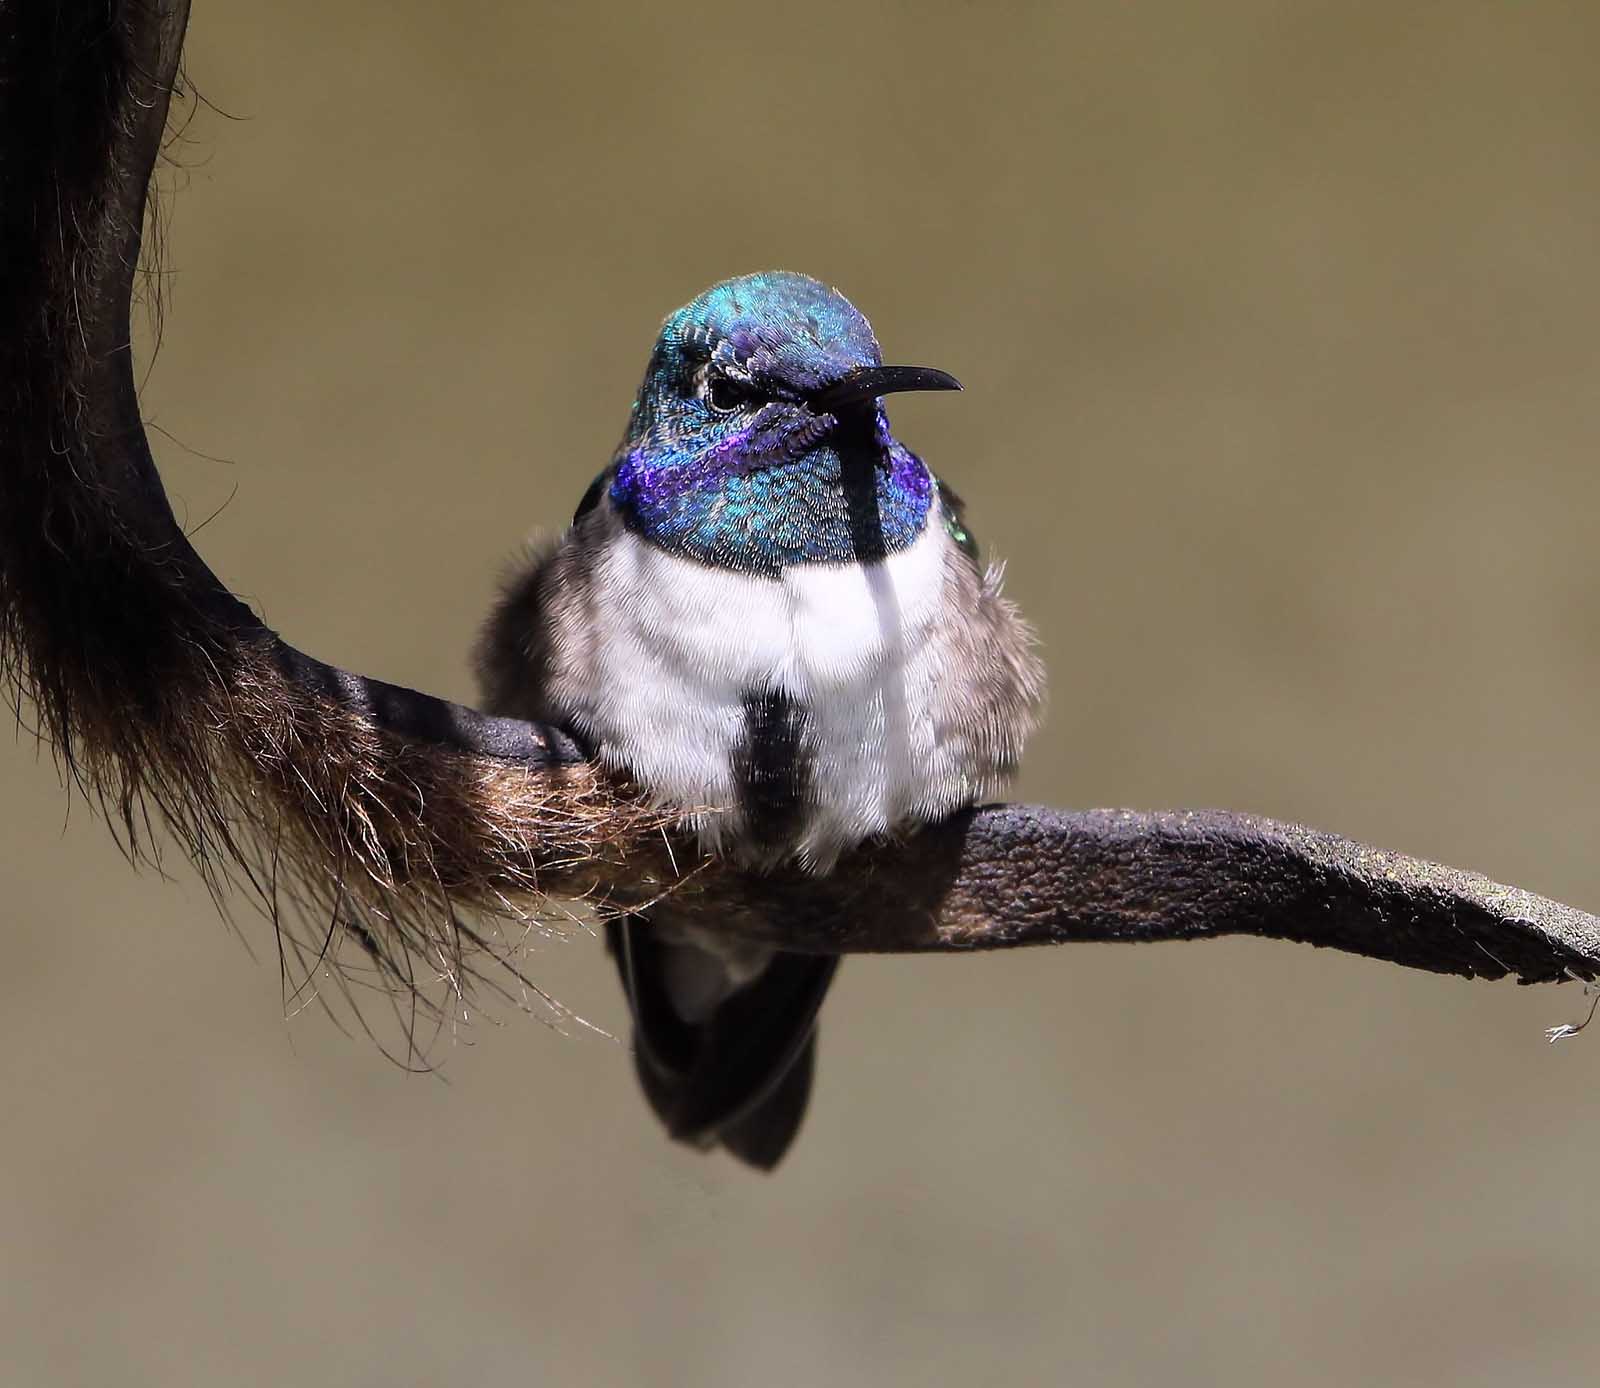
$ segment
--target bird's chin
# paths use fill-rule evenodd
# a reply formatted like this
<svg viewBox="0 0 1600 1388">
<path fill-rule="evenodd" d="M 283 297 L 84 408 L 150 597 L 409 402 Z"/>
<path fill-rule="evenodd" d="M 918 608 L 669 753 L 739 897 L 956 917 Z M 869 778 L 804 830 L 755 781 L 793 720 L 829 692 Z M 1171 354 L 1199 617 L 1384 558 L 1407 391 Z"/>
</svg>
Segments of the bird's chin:
<svg viewBox="0 0 1600 1388">
<path fill-rule="evenodd" d="M 766 464 L 771 467 L 781 467 L 803 462 L 811 455 L 833 439 L 839 428 L 839 422 L 834 416 L 805 414 L 798 419 L 791 418 L 763 441 L 766 445 L 759 452 L 770 455 Z"/>
<path fill-rule="evenodd" d="M 725 454 L 718 460 L 717 470 L 728 476 L 747 476 L 803 471 L 825 475 L 839 470 L 840 452 L 832 443 L 830 429 L 804 429 L 757 449 L 742 450 L 731 456 Z"/>
</svg>

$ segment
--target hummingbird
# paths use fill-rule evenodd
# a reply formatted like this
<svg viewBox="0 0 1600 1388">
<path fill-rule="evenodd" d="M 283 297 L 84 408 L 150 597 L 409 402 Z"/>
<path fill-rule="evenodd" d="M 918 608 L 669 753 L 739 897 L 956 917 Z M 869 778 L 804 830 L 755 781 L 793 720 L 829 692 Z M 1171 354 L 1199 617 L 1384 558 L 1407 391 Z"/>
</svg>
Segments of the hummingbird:
<svg viewBox="0 0 1600 1388">
<path fill-rule="evenodd" d="M 516 567 L 486 622 L 476 656 L 488 710 L 563 725 L 607 768 L 673 809 L 703 851 L 758 873 L 784 865 L 826 874 L 851 847 L 927 824 L 993 795 L 1013 772 L 1043 702 L 1044 679 L 1031 630 L 1001 593 L 1001 570 L 983 567 L 960 500 L 892 433 L 883 400 L 896 392 L 960 390 L 955 377 L 930 367 L 885 365 L 871 325 L 841 293 L 806 275 L 768 271 L 719 282 L 664 320 L 616 454 L 584 494 L 567 532 Z M 792 1144 L 810 1098 L 817 1014 L 839 961 L 731 940 L 674 907 L 670 895 L 644 913 L 608 921 L 606 935 L 633 1015 L 635 1068 L 647 1098 L 672 1137 L 701 1147 L 720 1145 L 749 1165 L 770 1171 Z"/>
</svg>

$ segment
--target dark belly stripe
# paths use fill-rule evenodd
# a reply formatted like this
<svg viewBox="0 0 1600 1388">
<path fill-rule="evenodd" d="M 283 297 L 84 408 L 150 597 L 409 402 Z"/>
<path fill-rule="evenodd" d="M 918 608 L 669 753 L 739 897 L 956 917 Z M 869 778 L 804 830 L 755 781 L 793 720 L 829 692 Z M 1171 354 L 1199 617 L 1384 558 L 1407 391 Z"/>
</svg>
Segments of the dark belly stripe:
<svg viewBox="0 0 1600 1388">
<path fill-rule="evenodd" d="M 803 828 L 811 785 L 810 759 L 802 746 L 807 717 L 805 708 L 781 692 L 748 693 L 743 700 L 745 734 L 733 758 L 733 771 L 748 837 L 764 849 L 777 850 L 798 838 Z"/>
</svg>

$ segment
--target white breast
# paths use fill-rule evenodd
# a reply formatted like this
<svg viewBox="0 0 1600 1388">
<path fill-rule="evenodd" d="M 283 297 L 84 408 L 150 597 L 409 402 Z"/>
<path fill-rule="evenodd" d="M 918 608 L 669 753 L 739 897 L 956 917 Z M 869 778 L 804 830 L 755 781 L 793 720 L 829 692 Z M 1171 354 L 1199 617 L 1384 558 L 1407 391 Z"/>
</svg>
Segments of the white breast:
<svg viewBox="0 0 1600 1388">
<path fill-rule="evenodd" d="M 775 578 L 735 574 L 667 553 L 618 525 L 598 550 L 589 575 L 589 611 L 557 614 L 549 694 L 599 744 L 603 759 L 627 771 L 664 801 L 688 807 L 708 847 L 736 847 L 757 858 L 784 847 L 738 843 L 742 828 L 733 760 L 747 734 L 745 702 L 752 693 L 782 692 L 806 712 L 801 747 L 809 762 L 811 800 L 797 848 L 802 860 L 821 866 L 864 837 L 943 814 L 975 791 L 965 748 L 940 735 L 938 688 L 947 653 L 938 628 L 947 611 L 947 567 L 954 545 L 935 517 L 915 544 L 873 566 L 814 564 L 794 567 Z"/>
</svg>

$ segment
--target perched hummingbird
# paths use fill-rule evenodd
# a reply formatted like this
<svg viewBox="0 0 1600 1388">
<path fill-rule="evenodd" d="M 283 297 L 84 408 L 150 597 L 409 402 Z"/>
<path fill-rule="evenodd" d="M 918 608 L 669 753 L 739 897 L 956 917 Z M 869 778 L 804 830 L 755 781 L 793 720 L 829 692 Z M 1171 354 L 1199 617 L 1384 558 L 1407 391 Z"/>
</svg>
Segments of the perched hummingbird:
<svg viewBox="0 0 1600 1388">
<path fill-rule="evenodd" d="M 1000 571 L 982 569 L 958 499 L 891 432 L 882 398 L 898 391 L 960 389 L 953 376 L 927 367 L 885 366 L 868 321 L 839 293 L 802 274 L 765 272 L 718 283 L 665 320 L 613 462 L 589 487 L 567 532 L 516 572 L 488 620 L 477 655 L 487 706 L 494 712 L 560 723 L 586 743 L 600 762 L 679 810 L 705 850 L 757 871 L 788 862 L 823 873 L 857 843 L 941 818 L 995 792 L 1013 770 L 1044 695 L 1031 631 L 1000 593 Z M 671 899 L 608 926 L 608 940 L 633 1012 L 637 1071 L 647 1097 L 673 1137 L 705 1147 L 717 1141 L 749 1164 L 770 1170 L 792 1143 L 811 1091 L 816 1015 L 838 961 L 732 942 L 673 909 Z"/>
</svg>

